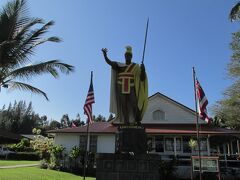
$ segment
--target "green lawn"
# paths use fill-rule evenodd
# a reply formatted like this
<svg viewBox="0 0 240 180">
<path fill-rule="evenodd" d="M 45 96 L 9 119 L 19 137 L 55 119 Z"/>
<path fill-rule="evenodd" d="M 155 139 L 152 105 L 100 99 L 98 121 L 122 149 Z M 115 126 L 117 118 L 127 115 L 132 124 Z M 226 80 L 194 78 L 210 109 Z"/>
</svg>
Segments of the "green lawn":
<svg viewBox="0 0 240 180">
<path fill-rule="evenodd" d="M 0 180 L 81 180 L 81 177 L 79 176 L 68 173 L 51 170 L 41 169 L 37 167 L 26 167 L 28 168 L 23 168 L 5 169 L 0 169 Z M 86 180 L 95 180 L 95 178 L 86 178 Z"/>
<path fill-rule="evenodd" d="M 18 160 L 20 161 L 12 160 L 0 160 L 0 166 L 8 166 L 19 165 L 32 164 L 36 164 L 41 162 L 39 161 L 24 161 Z"/>
</svg>

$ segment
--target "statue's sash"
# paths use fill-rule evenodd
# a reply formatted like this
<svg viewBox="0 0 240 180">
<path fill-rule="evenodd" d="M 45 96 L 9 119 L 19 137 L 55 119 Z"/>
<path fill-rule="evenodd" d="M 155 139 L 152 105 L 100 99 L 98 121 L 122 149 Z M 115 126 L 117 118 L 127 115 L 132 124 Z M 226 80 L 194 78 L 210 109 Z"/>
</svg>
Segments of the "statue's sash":
<svg viewBox="0 0 240 180">
<path fill-rule="evenodd" d="M 133 73 L 136 66 L 136 64 L 134 63 L 130 63 L 132 64 L 128 65 L 124 72 L 118 74 L 118 84 L 122 85 L 121 86 L 121 93 L 124 94 L 130 94 L 130 90 L 134 85 L 134 73 Z"/>
</svg>

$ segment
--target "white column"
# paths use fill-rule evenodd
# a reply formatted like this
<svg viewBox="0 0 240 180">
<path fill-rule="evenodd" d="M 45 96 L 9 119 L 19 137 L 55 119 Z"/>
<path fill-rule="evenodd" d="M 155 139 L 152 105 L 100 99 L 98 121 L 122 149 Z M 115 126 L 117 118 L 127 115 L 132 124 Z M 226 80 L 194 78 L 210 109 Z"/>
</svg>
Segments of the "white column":
<svg viewBox="0 0 240 180">
<path fill-rule="evenodd" d="M 207 148 L 208 156 L 212 155 L 210 153 L 210 140 L 209 142 L 210 135 L 208 135 L 207 140 Z"/>
<path fill-rule="evenodd" d="M 217 149 L 218 154 L 220 154 L 220 148 L 218 144 Z M 223 147 L 223 152 L 224 150 L 224 145 Z M 224 151 L 224 153 L 225 153 L 225 152 Z"/>
<path fill-rule="evenodd" d="M 156 140 L 155 136 L 153 136 L 152 141 L 152 147 L 154 150 L 152 151 L 156 152 L 156 147 L 155 138 Z"/>
<path fill-rule="evenodd" d="M 240 156 L 240 151 L 239 140 L 237 140 L 237 151 Z"/>
<path fill-rule="evenodd" d="M 88 134 L 87 143 L 87 151 L 89 151 L 90 147 L 89 149 L 90 145 L 90 133 Z"/>
<path fill-rule="evenodd" d="M 230 144 L 230 151 L 232 155 L 233 153 L 233 141 L 231 141 Z"/>
<path fill-rule="evenodd" d="M 230 150 L 230 146 L 228 142 L 227 144 L 227 149 L 229 157 L 231 153 Z"/>
<path fill-rule="evenodd" d="M 176 156 L 177 155 L 176 146 L 176 137 L 174 137 L 174 155 Z"/>
</svg>

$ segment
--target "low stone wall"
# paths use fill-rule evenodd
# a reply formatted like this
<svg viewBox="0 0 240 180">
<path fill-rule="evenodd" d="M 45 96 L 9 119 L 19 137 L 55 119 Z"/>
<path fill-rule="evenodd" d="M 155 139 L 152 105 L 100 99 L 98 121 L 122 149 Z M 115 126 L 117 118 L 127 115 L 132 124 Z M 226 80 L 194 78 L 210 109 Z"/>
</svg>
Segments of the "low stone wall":
<svg viewBox="0 0 240 180">
<path fill-rule="evenodd" d="M 159 163 L 159 155 L 151 154 L 140 155 L 120 154 L 98 154 L 97 157 L 97 163 L 96 180 L 159 180 L 159 171 L 158 167 Z"/>
</svg>

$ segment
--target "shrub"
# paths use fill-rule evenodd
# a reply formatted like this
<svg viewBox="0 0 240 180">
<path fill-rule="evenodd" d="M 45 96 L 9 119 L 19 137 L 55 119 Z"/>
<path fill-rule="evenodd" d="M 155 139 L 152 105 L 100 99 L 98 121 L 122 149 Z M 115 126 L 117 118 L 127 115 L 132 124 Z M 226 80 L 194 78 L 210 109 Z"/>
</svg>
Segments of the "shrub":
<svg viewBox="0 0 240 180">
<path fill-rule="evenodd" d="M 47 138 L 49 137 L 44 137 L 40 135 L 37 135 L 30 143 L 34 150 L 37 150 L 40 154 L 41 158 L 45 159 L 49 159 L 50 155 L 49 149 L 50 151 L 50 149 L 53 145 L 53 139 Z"/>
<path fill-rule="evenodd" d="M 28 139 L 24 138 L 19 142 L 19 143 L 8 146 L 11 150 L 18 152 L 27 152 L 25 151 L 29 152 L 33 152 L 34 151 L 30 146 L 30 141 Z"/>
<path fill-rule="evenodd" d="M 40 159 L 39 154 L 35 152 L 19 152 L 15 153 L 12 153 L 8 155 L 7 159 L 12 160 L 31 160 L 35 161 Z"/>
<path fill-rule="evenodd" d="M 40 168 L 43 169 L 47 169 L 48 168 L 48 164 L 46 160 L 42 160 L 40 163 Z"/>
</svg>

